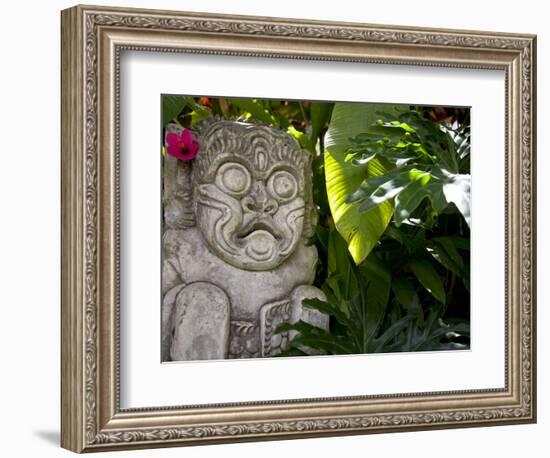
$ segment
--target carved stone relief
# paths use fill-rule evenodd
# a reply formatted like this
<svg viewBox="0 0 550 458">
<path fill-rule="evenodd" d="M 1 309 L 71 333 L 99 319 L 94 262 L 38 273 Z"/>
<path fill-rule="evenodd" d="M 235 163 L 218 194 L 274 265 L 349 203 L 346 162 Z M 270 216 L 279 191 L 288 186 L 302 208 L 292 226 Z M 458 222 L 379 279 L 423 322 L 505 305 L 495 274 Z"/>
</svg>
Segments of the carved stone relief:
<svg viewBox="0 0 550 458">
<path fill-rule="evenodd" d="M 183 162 L 167 156 L 165 160 L 164 183 L 164 200 L 162 338 L 163 361 L 260 357 L 272 356 L 286 349 L 292 334 L 274 332 L 279 323 L 303 320 L 323 328 L 328 329 L 328 317 L 318 312 L 302 308 L 302 300 L 306 298 L 325 298 L 320 290 L 312 286 L 317 262 L 316 248 L 307 243 L 314 225 L 316 215 L 311 193 L 311 156 L 287 133 L 269 126 L 216 119 L 200 125 L 195 131 L 201 149 L 193 162 Z M 170 124 L 168 132 L 182 130 Z"/>
</svg>

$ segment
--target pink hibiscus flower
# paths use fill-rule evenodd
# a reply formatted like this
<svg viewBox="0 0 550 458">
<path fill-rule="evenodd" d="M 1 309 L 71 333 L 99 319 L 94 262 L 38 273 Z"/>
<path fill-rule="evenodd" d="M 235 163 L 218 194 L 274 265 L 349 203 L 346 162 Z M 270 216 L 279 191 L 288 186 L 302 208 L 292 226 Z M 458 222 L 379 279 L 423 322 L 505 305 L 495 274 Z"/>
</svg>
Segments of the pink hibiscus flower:
<svg viewBox="0 0 550 458">
<path fill-rule="evenodd" d="M 166 150 L 168 154 L 180 160 L 187 161 L 193 160 L 196 156 L 199 148 L 199 144 L 193 136 L 190 130 L 184 128 L 181 134 L 171 132 L 166 135 Z"/>
</svg>

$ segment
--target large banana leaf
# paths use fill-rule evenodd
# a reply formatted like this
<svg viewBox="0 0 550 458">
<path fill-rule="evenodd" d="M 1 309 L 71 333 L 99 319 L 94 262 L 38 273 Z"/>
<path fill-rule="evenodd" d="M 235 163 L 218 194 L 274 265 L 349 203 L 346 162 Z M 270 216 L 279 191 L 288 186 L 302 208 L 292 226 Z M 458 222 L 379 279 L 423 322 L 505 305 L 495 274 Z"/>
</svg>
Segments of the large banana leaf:
<svg viewBox="0 0 550 458">
<path fill-rule="evenodd" d="M 356 165 L 346 159 L 351 139 L 361 133 L 369 132 L 378 117 L 376 112 L 388 110 L 387 106 L 370 104 L 354 103 L 336 103 L 332 113 L 330 125 L 325 137 L 325 172 L 327 192 L 330 208 L 337 230 L 347 242 L 349 251 L 357 265 L 365 259 L 376 244 L 390 221 L 394 209 L 393 202 L 388 200 L 379 204 L 365 213 L 359 213 L 358 206 L 346 202 L 346 198 L 355 192 L 365 179 L 386 173 L 386 169 L 380 160 L 375 158 L 362 165 Z"/>
</svg>

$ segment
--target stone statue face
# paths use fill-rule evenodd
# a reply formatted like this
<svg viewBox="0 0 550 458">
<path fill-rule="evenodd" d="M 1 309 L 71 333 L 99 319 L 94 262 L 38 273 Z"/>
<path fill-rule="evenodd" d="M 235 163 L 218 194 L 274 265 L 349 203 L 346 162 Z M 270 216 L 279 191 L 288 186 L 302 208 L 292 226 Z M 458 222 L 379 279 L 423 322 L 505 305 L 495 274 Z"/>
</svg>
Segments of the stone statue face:
<svg viewBox="0 0 550 458">
<path fill-rule="evenodd" d="M 232 148 L 218 153 L 210 163 L 205 175 L 197 182 L 195 191 L 197 224 L 210 248 L 215 254 L 230 264 L 243 269 L 259 271 L 273 269 L 290 256 L 302 238 L 306 210 L 305 185 L 305 160 L 290 161 L 292 154 L 270 153 L 269 132 L 262 126 L 258 135 L 251 135 L 248 143 L 240 138 L 241 151 Z M 303 153 L 296 144 L 297 154 Z"/>
<path fill-rule="evenodd" d="M 197 222 L 205 238 L 214 252 L 224 260 L 235 266 L 251 270 L 265 270 L 275 268 L 292 253 L 301 238 L 305 211 L 305 201 L 300 192 L 300 182 L 302 178 L 286 163 L 275 164 L 266 171 L 257 170 L 254 165 L 236 158 L 228 159 L 216 165 L 215 179 L 213 183 L 204 183 L 198 186 L 197 215 Z"/>
</svg>

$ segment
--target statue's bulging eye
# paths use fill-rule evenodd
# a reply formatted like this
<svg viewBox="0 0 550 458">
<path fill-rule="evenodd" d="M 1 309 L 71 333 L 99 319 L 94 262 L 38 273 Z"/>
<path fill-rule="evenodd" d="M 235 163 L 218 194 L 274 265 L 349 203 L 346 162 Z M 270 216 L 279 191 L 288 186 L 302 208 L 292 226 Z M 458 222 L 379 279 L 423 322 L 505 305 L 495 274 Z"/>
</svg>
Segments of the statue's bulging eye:
<svg viewBox="0 0 550 458">
<path fill-rule="evenodd" d="M 281 201 L 287 201 L 291 200 L 296 196 L 298 189 L 298 185 L 295 176 L 291 173 L 285 170 L 277 170 L 269 178 L 267 184 L 268 190 L 272 196 Z"/>
<path fill-rule="evenodd" d="M 244 165 L 234 162 L 223 163 L 218 170 L 216 176 L 216 184 L 224 192 L 238 196 L 241 196 L 247 193 L 251 184 L 251 177 L 250 173 Z"/>
</svg>

